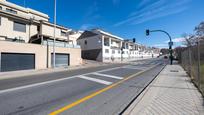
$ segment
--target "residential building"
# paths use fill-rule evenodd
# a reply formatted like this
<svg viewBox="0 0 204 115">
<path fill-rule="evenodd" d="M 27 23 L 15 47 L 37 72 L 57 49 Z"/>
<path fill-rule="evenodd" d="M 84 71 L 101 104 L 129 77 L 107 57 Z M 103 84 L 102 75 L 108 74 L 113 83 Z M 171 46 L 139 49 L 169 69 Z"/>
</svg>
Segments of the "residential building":
<svg viewBox="0 0 204 115">
<path fill-rule="evenodd" d="M 151 55 L 156 55 L 151 49 L 147 50 L 147 49 L 144 45 L 137 43 L 135 43 L 130 40 L 125 39 L 104 31 L 100 29 L 93 29 L 89 31 L 84 31 L 81 36 L 77 39 L 77 43 L 81 46 L 82 52 L 82 58 L 85 59 L 95 60 L 105 62 L 115 62 L 126 61 L 135 60 L 143 58 L 150 58 L 154 57 Z"/>
<path fill-rule="evenodd" d="M 11 71 L 15 70 L 34 69 L 43 69 L 52 67 L 53 49 L 54 24 L 50 23 L 48 15 L 35 10 L 29 8 L 25 8 L 15 4 L 9 2 L 5 0 L 1 0 L 0 3 L 0 62 L 0 71 Z M 71 65 L 77 65 L 81 64 L 81 51 L 80 47 L 76 44 L 70 44 L 69 35 L 68 33 L 73 30 L 62 26 L 58 25 L 56 27 L 56 58 L 55 63 L 56 61 L 56 66 L 63 67 Z"/>
<path fill-rule="evenodd" d="M 81 46 L 82 52 L 82 58 L 87 59 L 95 60 L 105 62 L 109 62 L 114 61 L 121 60 L 121 51 L 122 43 L 123 39 L 119 37 L 104 31 L 99 29 L 94 29 L 90 31 L 84 31 L 80 37 L 79 37 L 77 41 L 80 46 Z"/>
</svg>

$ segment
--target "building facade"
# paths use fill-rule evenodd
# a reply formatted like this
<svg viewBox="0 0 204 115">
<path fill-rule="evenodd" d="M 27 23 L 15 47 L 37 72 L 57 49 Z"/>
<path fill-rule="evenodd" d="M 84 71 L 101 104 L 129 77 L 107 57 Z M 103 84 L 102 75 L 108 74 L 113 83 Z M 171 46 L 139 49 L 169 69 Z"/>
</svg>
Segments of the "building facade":
<svg viewBox="0 0 204 115">
<path fill-rule="evenodd" d="M 53 24 L 49 22 L 49 17 L 48 15 L 35 10 L 29 8 L 25 8 L 9 2 L 5 0 L 1 0 L 0 3 L 0 62 L 0 71 L 11 71 L 15 70 L 34 69 L 43 69 L 52 67 L 53 50 L 54 26 Z M 57 25 L 56 28 L 56 58 L 55 63 L 56 61 L 56 66 L 63 66 L 63 67 L 71 65 L 77 65 L 81 64 L 81 51 L 80 46 L 77 45 L 76 42 L 77 41 L 69 40 L 69 34 L 72 30 L 63 26 Z"/>
<path fill-rule="evenodd" d="M 112 34 L 104 31 L 100 29 L 93 29 L 89 31 L 85 31 L 77 40 L 77 43 L 81 46 L 82 52 L 82 58 L 85 59 L 95 60 L 103 62 L 115 62 L 126 61 L 135 60 L 143 58 L 151 58 L 157 55 L 155 52 L 146 50 L 144 45 L 143 47 L 143 45 L 136 43 L 131 42 L 133 41 L 125 40 L 122 38 Z"/>
</svg>

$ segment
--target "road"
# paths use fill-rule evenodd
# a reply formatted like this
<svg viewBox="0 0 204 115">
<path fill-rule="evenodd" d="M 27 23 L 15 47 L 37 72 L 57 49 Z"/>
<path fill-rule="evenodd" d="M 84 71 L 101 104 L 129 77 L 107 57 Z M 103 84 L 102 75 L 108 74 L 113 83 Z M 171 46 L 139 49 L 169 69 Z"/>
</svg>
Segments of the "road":
<svg viewBox="0 0 204 115">
<path fill-rule="evenodd" d="M 140 94 L 143 89 L 149 84 L 162 69 L 167 62 L 162 59 L 151 59 L 147 60 L 132 62 L 128 64 L 115 64 L 106 66 L 68 71 L 35 75 L 18 78 L 3 80 L 0 81 L 0 114 L 3 115 L 46 115 L 48 114 L 53 115 L 57 114 L 64 115 L 107 115 L 120 114 L 135 97 Z"/>
</svg>

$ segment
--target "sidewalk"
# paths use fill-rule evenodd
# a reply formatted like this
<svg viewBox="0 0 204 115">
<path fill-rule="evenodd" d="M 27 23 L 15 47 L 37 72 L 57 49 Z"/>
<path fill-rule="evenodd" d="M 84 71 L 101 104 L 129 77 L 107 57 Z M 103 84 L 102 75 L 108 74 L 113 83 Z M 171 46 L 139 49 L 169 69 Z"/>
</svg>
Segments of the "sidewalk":
<svg viewBox="0 0 204 115">
<path fill-rule="evenodd" d="M 181 66 L 177 65 L 167 65 L 164 69 L 158 76 L 132 104 L 125 112 L 124 115 L 204 115 L 204 100 L 201 95 L 198 91 L 196 87 L 191 83 L 190 79 L 187 75 L 186 73 Z"/>
</svg>

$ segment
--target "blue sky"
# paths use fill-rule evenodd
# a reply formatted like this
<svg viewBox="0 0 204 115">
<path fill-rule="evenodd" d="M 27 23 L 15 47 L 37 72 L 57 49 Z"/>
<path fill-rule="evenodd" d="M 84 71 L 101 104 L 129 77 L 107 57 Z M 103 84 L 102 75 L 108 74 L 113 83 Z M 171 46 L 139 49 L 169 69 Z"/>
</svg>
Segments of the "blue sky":
<svg viewBox="0 0 204 115">
<path fill-rule="evenodd" d="M 204 0 L 57 0 L 57 23 L 64 26 L 78 30 L 90 29 L 95 27 L 99 28 L 103 28 L 104 30 L 125 38 L 129 39 L 136 38 L 138 42 L 147 45 L 151 46 L 166 47 L 168 39 L 168 37 L 161 33 L 153 33 L 148 37 L 145 36 L 145 29 L 162 29 L 170 33 L 175 42 L 175 45 L 180 45 L 179 41 L 181 41 L 181 35 L 184 33 L 193 33 L 194 27 L 204 20 Z M 54 0 L 25 0 L 26 5 L 23 0 L 8 0 L 11 2 L 15 3 L 19 5 L 24 6 L 38 10 L 47 14 L 50 16 L 50 21 L 53 22 L 53 4 Z"/>
</svg>

